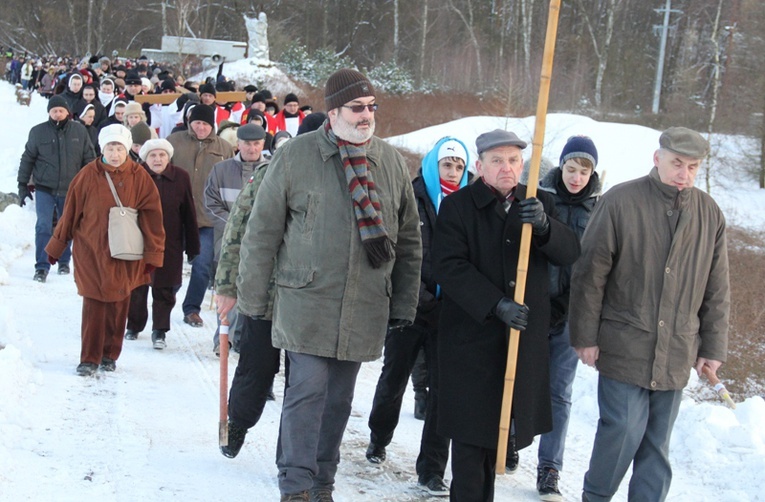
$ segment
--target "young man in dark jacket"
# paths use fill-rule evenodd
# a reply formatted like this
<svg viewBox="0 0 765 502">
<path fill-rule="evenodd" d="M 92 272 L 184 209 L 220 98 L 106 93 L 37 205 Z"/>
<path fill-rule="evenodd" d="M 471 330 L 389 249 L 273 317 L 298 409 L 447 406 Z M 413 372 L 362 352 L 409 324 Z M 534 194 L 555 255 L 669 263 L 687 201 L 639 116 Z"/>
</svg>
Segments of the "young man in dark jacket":
<svg viewBox="0 0 765 502">
<path fill-rule="evenodd" d="M 438 315 L 440 311 L 440 290 L 433 277 L 431 263 L 431 243 L 439 207 L 443 198 L 467 185 L 468 175 L 466 168 L 468 161 L 467 147 L 457 139 L 447 137 L 440 140 L 423 159 L 419 176 L 412 181 L 420 219 L 420 228 L 423 247 L 423 256 L 417 313 L 413 325 L 389 330 L 386 336 L 383 368 L 377 386 L 369 421 L 371 434 L 366 456 L 371 463 L 383 463 L 386 458 L 386 447 L 391 441 L 398 421 L 405 389 L 420 350 L 424 348 L 429 390 L 427 394 L 425 420 L 422 435 L 420 452 L 416 465 L 420 486 L 429 493 L 436 496 L 449 496 L 449 490 L 443 479 L 448 457 L 448 439 L 437 434 L 437 355 Z"/>
<path fill-rule="evenodd" d="M 47 254 L 44 249 L 51 237 L 54 209 L 60 217 L 63 211 L 67 191 L 72 180 L 82 167 L 95 159 L 95 152 L 88 133 L 83 125 L 69 119 L 70 109 L 66 100 L 60 96 L 53 96 L 48 103 L 49 120 L 35 126 L 30 131 L 25 150 L 22 155 L 17 179 L 20 200 L 23 207 L 26 198 L 33 199 L 32 193 L 36 191 L 37 198 L 36 205 L 37 222 L 35 228 L 36 259 L 34 280 L 45 283 L 50 267 Z M 70 244 L 58 261 L 58 274 L 66 274 L 70 272 L 69 262 L 71 257 Z"/>
</svg>

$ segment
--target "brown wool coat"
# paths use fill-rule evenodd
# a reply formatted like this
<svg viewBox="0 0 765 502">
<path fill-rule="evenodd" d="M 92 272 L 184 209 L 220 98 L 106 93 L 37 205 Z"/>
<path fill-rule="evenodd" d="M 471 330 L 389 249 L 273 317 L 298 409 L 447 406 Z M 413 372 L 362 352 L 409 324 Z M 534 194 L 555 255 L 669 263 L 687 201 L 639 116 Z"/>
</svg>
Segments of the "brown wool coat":
<svg viewBox="0 0 765 502">
<path fill-rule="evenodd" d="M 128 297 L 134 288 L 150 281 L 149 275 L 143 273 L 146 263 L 159 267 L 163 265 L 165 235 L 163 224 L 160 198 L 155 184 L 142 166 L 129 159 L 118 168 L 106 165 L 97 159 L 84 167 L 74 178 L 69 188 L 63 213 L 45 250 L 49 256 L 58 259 L 63 252 L 68 241 L 73 241 L 74 276 L 78 292 L 82 296 L 104 302 L 115 302 Z M 105 168 L 109 170 L 118 195 L 124 206 L 139 210 L 139 222 L 144 238 L 144 260 L 126 261 L 111 258 L 108 243 L 108 229 L 109 209 L 117 205 L 109 187 L 105 174 Z"/>
</svg>

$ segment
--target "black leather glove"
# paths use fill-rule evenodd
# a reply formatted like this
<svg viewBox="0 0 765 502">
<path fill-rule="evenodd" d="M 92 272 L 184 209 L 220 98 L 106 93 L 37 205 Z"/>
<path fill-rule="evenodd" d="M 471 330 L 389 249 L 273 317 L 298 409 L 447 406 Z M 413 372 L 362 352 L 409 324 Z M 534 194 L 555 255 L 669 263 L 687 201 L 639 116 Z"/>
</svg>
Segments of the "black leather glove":
<svg viewBox="0 0 765 502">
<path fill-rule="evenodd" d="M 188 264 L 193 264 L 194 260 L 196 259 L 198 255 L 191 255 L 187 254 L 187 260 Z"/>
<path fill-rule="evenodd" d="M 509 298 L 503 297 L 494 308 L 494 314 L 501 320 L 510 327 L 522 331 L 528 326 L 528 318 L 529 310 L 526 305 L 521 305 Z"/>
<path fill-rule="evenodd" d="M 22 208 L 26 204 L 25 199 L 33 200 L 33 197 L 29 188 L 26 183 L 19 183 L 18 188 L 18 193 L 20 201 L 19 203 Z"/>
<path fill-rule="evenodd" d="M 401 319 L 389 319 L 388 324 L 388 330 L 396 330 L 404 328 L 409 326 L 412 324 L 410 321 Z"/>
<path fill-rule="evenodd" d="M 548 233 L 550 225 L 548 218 L 544 210 L 544 207 L 541 201 L 534 197 L 530 197 L 519 202 L 519 208 L 521 221 L 524 223 L 531 223 L 534 235 L 544 235 Z"/>
</svg>

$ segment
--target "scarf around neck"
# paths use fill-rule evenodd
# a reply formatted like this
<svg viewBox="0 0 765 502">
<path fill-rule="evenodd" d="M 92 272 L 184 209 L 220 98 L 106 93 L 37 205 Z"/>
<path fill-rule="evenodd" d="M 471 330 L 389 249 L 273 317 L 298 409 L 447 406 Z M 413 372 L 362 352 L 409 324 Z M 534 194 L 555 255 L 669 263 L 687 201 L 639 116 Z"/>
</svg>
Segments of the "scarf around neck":
<svg viewBox="0 0 765 502">
<path fill-rule="evenodd" d="M 352 201 L 362 243 L 367 256 L 373 268 L 378 268 L 384 263 L 393 259 L 394 255 L 393 244 L 389 237 L 383 221 L 380 201 L 376 191 L 375 184 L 368 166 L 366 154 L 366 146 L 368 142 L 361 144 L 354 144 L 337 137 L 331 128 L 328 120 L 324 126 L 330 140 L 337 144 Z"/>
</svg>

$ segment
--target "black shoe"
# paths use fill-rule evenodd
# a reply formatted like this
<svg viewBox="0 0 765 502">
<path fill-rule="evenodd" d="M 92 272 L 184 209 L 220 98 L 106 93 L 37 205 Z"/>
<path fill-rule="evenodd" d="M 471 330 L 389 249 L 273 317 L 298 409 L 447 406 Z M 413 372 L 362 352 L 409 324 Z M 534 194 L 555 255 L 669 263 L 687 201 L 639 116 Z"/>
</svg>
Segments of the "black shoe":
<svg viewBox="0 0 765 502">
<path fill-rule="evenodd" d="M 540 498 L 540 500 L 548 502 L 562 502 L 563 498 L 561 493 L 558 488 L 559 473 L 556 469 L 549 467 L 538 467 L 537 488 Z"/>
<path fill-rule="evenodd" d="M 442 497 L 448 497 L 450 494 L 448 485 L 444 481 L 441 476 L 435 475 L 430 478 L 426 483 L 420 482 L 419 481 L 418 486 L 433 496 Z"/>
<path fill-rule="evenodd" d="M 71 271 L 69 265 L 67 264 L 59 264 L 58 269 L 58 275 L 69 275 Z"/>
<path fill-rule="evenodd" d="M 151 336 L 152 341 L 154 349 L 161 350 L 166 347 L 165 334 L 165 330 L 153 330 Z"/>
<path fill-rule="evenodd" d="M 424 391 L 416 391 L 415 395 L 414 418 L 418 420 L 425 420 L 426 413 L 427 397 L 427 393 Z"/>
<path fill-rule="evenodd" d="M 312 488 L 309 492 L 309 502 L 334 502 L 332 495 L 332 488 Z"/>
<path fill-rule="evenodd" d="M 98 369 L 98 365 L 91 363 L 80 363 L 76 369 L 77 374 L 81 376 L 91 376 L 96 373 L 97 369 Z"/>
<path fill-rule="evenodd" d="M 228 421 L 228 444 L 225 446 L 220 446 L 221 453 L 228 458 L 235 458 L 240 451 L 243 445 L 245 437 L 247 433 L 247 429 L 235 425 Z"/>
<path fill-rule="evenodd" d="M 37 282 L 44 283 L 46 282 L 47 274 L 48 276 L 48 271 L 43 269 L 37 269 L 33 277 L 33 280 Z"/>
<path fill-rule="evenodd" d="M 109 358 L 103 357 L 101 363 L 100 368 L 104 371 L 112 372 L 115 371 L 116 367 L 116 362 L 113 360 Z"/>
<path fill-rule="evenodd" d="M 384 446 L 380 446 L 373 444 L 375 443 L 370 442 L 368 447 L 366 451 L 366 457 L 369 462 L 375 464 L 381 464 L 385 462 L 386 458 L 386 450 Z"/>
<path fill-rule="evenodd" d="M 516 448 L 516 439 L 514 435 L 511 435 L 508 445 L 508 449 L 506 459 L 506 473 L 513 474 L 517 470 L 519 463 L 519 456 L 518 452 Z"/>
<path fill-rule="evenodd" d="M 127 329 L 124 338 L 127 340 L 136 340 L 139 334 L 139 332 L 135 330 Z"/>
<path fill-rule="evenodd" d="M 267 393 L 266 398 L 267 401 L 275 401 L 275 395 L 273 389 L 273 384 L 272 384 Z"/>
</svg>

